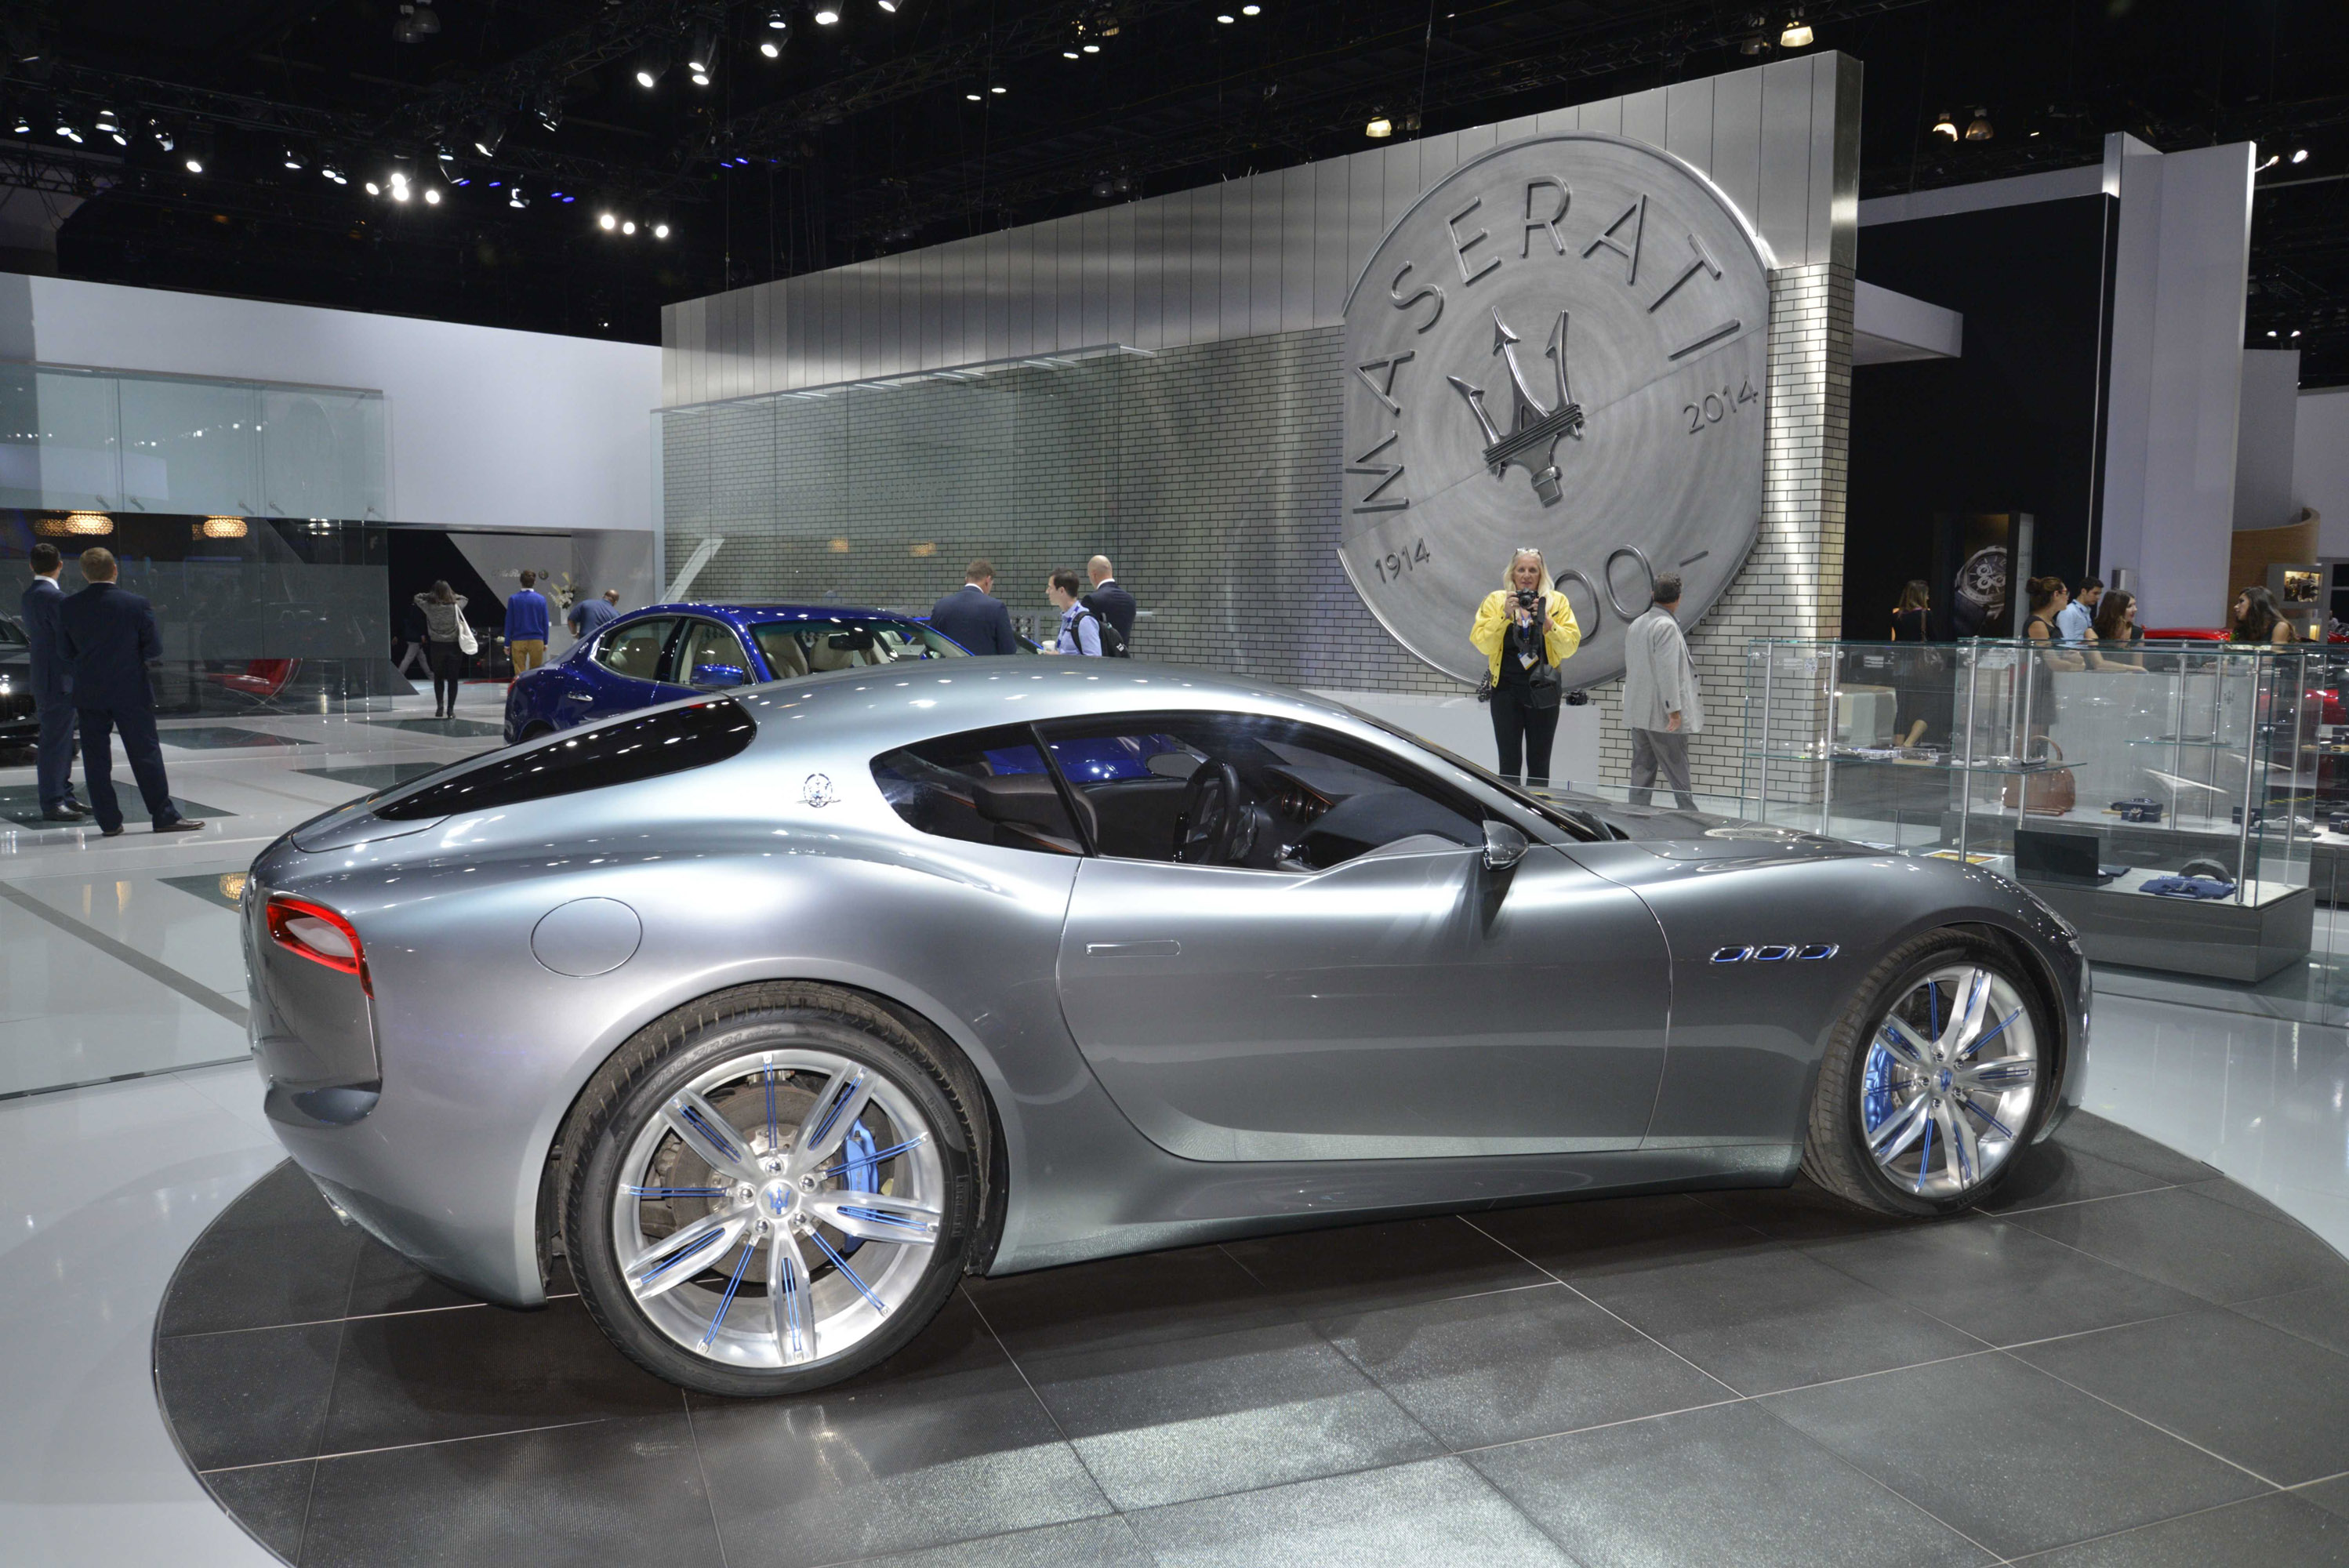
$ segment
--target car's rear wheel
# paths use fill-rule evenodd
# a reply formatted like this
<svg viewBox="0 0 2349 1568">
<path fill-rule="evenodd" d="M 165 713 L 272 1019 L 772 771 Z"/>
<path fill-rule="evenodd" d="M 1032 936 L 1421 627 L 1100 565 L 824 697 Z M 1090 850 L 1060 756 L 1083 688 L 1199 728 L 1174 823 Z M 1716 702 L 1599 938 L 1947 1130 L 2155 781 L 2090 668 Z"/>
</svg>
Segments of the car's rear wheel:
<svg viewBox="0 0 2349 1568">
<path fill-rule="evenodd" d="M 1816 1182 L 1853 1202 L 1882 1212 L 1920 1215 L 1954 1212 L 1982 1202 L 1999 1183 L 2044 1119 L 2055 1035 L 2039 991 L 2011 953 L 1979 936 L 1946 931 L 1918 938 L 1886 958 L 1862 985 L 1831 1035 L 1816 1088 L 1803 1168 Z"/>
<path fill-rule="evenodd" d="M 820 1387 L 876 1363 L 906 1342 L 934 1317 L 964 1270 L 977 1218 L 969 1079 L 890 1013 L 856 995 L 823 987 L 774 985 L 733 994 L 730 1004 L 653 1026 L 616 1055 L 584 1094 L 565 1208 L 565 1243 L 584 1300 L 605 1331 L 631 1357 L 666 1378 L 710 1394 L 759 1397 Z"/>
</svg>

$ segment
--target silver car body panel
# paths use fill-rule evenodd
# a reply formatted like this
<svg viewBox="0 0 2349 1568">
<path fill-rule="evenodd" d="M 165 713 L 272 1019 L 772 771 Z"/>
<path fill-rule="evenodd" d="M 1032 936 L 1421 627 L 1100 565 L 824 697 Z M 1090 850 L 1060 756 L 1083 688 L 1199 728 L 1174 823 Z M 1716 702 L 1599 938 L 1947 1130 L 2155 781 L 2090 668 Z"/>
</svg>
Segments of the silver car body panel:
<svg viewBox="0 0 2349 1568">
<path fill-rule="evenodd" d="M 763 980 L 814 980 L 862 989 L 928 1020 L 970 1057 L 994 1101 L 1009 1201 L 990 1273 L 1412 1209 L 1462 1208 L 1545 1194 L 1785 1181 L 1799 1158 L 1808 1087 L 1834 1016 L 1878 955 L 1915 932 L 1961 921 L 2006 932 L 2041 966 L 2077 1049 L 2085 1047 L 2085 973 L 2065 927 L 2014 885 L 1978 872 L 1796 834 L 1707 837 L 1703 820 L 1602 810 L 1627 839 L 1586 844 L 1463 769 L 1338 707 L 1272 686 L 1142 663 L 1068 660 L 851 671 L 735 692 L 759 732 L 740 755 L 688 771 L 424 822 L 375 818 L 428 779 L 356 802 L 286 835 L 257 858 L 247 892 L 254 1032 L 274 1124 L 292 1155 L 352 1214 L 431 1271 L 512 1305 L 543 1301 L 542 1189 L 556 1135 L 586 1080 L 638 1029 L 712 992 Z M 1326 727 L 1469 793 L 1536 841 L 1516 868 L 1489 872 L 1476 851 L 1369 854 L 1311 876 L 1065 856 L 933 836 L 910 828 L 881 794 L 871 763 L 895 747 L 1008 723 L 1188 709 L 1273 716 Z M 315 900 L 349 921 L 367 948 L 366 1049 L 296 1036 L 291 1018 L 327 1016 L 308 963 L 272 943 L 259 909 L 272 892 Z M 635 946 L 596 974 L 557 974 L 533 939 L 551 913 L 586 899 L 614 901 L 636 916 Z M 1835 944 L 1830 961 L 1710 965 L 1714 947 L 1774 943 Z M 297 1084 L 285 1068 L 326 1062 Z"/>
</svg>

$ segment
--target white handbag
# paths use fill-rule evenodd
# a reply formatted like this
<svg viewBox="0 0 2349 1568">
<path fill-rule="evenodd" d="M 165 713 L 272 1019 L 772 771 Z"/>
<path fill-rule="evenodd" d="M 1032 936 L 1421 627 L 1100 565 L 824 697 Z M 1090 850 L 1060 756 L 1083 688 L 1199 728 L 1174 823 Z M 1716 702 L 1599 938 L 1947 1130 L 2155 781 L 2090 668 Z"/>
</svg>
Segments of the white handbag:
<svg viewBox="0 0 2349 1568">
<path fill-rule="evenodd" d="M 478 655 L 480 650 L 478 640 L 469 621 L 460 614 L 459 618 L 458 634 L 458 645 L 462 653 L 469 656 Z"/>
</svg>

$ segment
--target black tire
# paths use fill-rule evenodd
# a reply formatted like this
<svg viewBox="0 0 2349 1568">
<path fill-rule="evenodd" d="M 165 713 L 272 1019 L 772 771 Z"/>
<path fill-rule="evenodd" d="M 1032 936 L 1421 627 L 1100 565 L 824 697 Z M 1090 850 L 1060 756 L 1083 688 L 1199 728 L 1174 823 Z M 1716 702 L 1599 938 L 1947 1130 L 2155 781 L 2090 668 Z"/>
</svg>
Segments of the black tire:
<svg viewBox="0 0 2349 1568">
<path fill-rule="evenodd" d="M 1985 936 L 1959 930 L 1941 930 L 1916 937 L 1884 957 L 1863 980 L 1831 1032 L 1816 1084 L 1801 1168 L 1819 1187 L 1860 1208 L 1897 1216 L 1930 1217 L 1959 1212 L 1980 1204 L 1996 1191 L 2043 1127 L 2055 1104 L 2054 1081 L 2060 1038 L 2040 988 L 2014 954 Z M 2001 1143 L 1998 1163 L 1954 1191 L 1926 1192 L 1892 1179 L 1869 1147 L 1863 1109 L 1871 1052 L 1887 1015 L 1905 998 L 1921 995 L 1928 976 L 1959 966 L 1981 968 L 1996 976 L 2029 1019 L 2036 1077 L 2028 1117 Z"/>
<path fill-rule="evenodd" d="M 960 1055 L 862 995 L 816 984 L 775 983 L 741 987 L 698 1002 L 649 1026 L 617 1051 L 585 1088 L 562 1137 L 569 1169 L 562 1192 L 564 1243 L 584 1302 L 604 1333 L 629 1357 L 663 1378 L 697 1391 L 726 1397 L 773 1397 L 823 1387 L 864 1370 L 902 1347 L 933 1319 L 963 1274 L 985 1211 L 975 1125 L 985 1126 L 987 1112 L 976 1075 Z M 937 1218 L 926 1264 L 876 1325 L 842 1349 L 794 1366 L 730 1366 L 688 1347 L 657 1324 L 627 1284 L 615 1232 L 621 1191 L 631 1150 L 663 1137 L 652 1125 L 684 1088 L 745 1057 L 765 1059 L 774 1053 L 820 1053 L 874 1072 L 926 1121 L 937 1159 L 930 1176 L 938 1191 L 921 1195 Z M 736 1279 L 744 1278 L 752 1252 L 731 1242 L 708 1261 L 737 1257 Z M 803 1298 L 812 1304 L 833 1267 L 819 1261 Z M 810 1222 L 807 1241 L 822 1230 L 846 1253 L 862 1244 Z M 876 1299 L 843 1257 L 839 1274 L 869 1301 Z M 759 1135 L 740 1123 L 740 1111 L 723 1107 L 748 1150 Z M 701 1284 L 712 1271 L 705 1267 L 673 1296 Z M 812 1101 L 793 1137 L 814 1117 Z"/>
</svg>

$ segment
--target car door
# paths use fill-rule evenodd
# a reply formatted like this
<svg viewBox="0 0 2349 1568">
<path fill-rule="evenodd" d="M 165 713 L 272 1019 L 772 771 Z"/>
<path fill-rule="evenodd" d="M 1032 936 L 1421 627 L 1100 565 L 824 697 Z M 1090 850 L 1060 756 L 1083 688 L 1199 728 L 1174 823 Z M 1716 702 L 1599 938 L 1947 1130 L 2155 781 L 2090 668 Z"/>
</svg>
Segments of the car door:
<svg viewBox="0 0 2349 1568">
<path fill-rule="evenodd" d="M 679 621 L 678 616 L 657 615 L 612 624 L 603 630 L 590 656 L 587 678 L 564 695 L 564 707 L 574 709 L 563 727 L 612 716 L 668 700 L 659 682 L 665 655 Z"/>
<path fill-rule="evenodd" d="M 682 633 L 665 665 L 660 670 L 661 700 L 669 700 L 700 692 L 728 689 L 755 680 L 757 666 L 733 629 L 715 620 L 697 616 L 685 618 Z"/>
<path fill-rule="evenodd" d="M 1383 750 L 1317 727 L 1250 716 L 1188 714 L 1043 727 L 1092 849 L 1076 879 L 1057 968 L 1065 1019 L 1103 1086 L 1145 1136 L 1184 1158 L 1221 1161 L 1412 1158 L 1628 1149 L 1640 1141 L 1661 1078 L 1670 994 L 1669 955 L 1657 923 L 1636 896 L 1585 870 L 1556 845 L 1536 844 L 1513 868 L 1488 871 L 1482 850 L 1483 804 Z M 1201 803 L 1193 777 L 1228 765 L 1238 779 L 1247 818 L 1206 857 L 1175 858 Z M 1141 769 L 1100 767 L 1104 742 L 1141 762 Z"/>
</svg>

